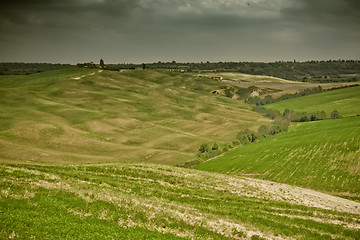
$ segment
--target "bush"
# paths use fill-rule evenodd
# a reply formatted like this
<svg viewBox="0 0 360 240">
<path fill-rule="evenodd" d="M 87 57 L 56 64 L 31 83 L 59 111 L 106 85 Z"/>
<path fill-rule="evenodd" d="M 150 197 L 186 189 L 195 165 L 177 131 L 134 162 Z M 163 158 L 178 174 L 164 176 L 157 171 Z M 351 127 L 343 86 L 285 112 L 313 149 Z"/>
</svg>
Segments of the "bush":
<svg viewBox="0 0 360 240">
<path fill-rule="evenodd" d="M 208 144 L 205 143 L 203 144 L 199 147 L 199 152 L 204 153 L 209 151 L 209 147 Z"/>
<path fill-rule="evenodd" d="M 269 128 L 267 126 L 263 125 L 259 127 L 258 132 L 259 136 L 263 138 L 264 138 L 268 137 L 266 136 L 269 135 Z"/>
<path fill-rule="evenodd" d="M 341 118 L 341 117 L 338 111 L 336 110 L 335 110 L 331 112 L 331 118 L 333 119 L 337 119 Z"/>
<path fill-rule="evenodd" d="M 237 134 L 237 140 L 242 144 L 247 144 L 251 142 L 255 142 L 257 138 L 257 136 L 252 132 L 248 129 L 247 129 L 243 131 L 242 131 Z"/>
<path fill-rule="evenodd" d="M 217 151 L 218 150 L 218 146 L 215 142 L 212 148 L 212 150 Z"/>
</svg>

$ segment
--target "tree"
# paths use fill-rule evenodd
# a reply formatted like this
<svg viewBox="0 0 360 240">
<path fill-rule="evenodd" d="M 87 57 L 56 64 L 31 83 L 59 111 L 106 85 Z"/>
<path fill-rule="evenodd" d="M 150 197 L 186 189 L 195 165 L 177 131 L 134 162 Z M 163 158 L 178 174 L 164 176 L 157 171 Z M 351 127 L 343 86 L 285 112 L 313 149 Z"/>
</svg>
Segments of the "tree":
<svg viewBox="0 0 360 240">
<path fill-rule="evenodd" d="M 321 111 L 319 115 L 319 119 L 323 120 L 326 119 L 327 116 L 325 111 L 323 111 L 325 110 Z"/>
<path fill-rule="evenodd" d="M 100 59 L 100 67 L 103 68 L 104 68 L 104 63 L 103 59 Z"/>
<path fill-rule="evenodd" d="M 274 100 L 272 96 L 270 95 L 266 95 L 264 99 L 264 104 L 270 104 L 274 102 Z"/>
<path fill-rule="evenodd" d="M 335 110 L 331 112 L 331 118 L 333 119 L 337 119 L 341 118 L 341 117 L 338 111 L 336 110 Z"/>
<path fill-rule="evenodd" d="M 212 145 L 212 150 L 216 150 L 214 151 L 218 150 L 218 146 L 215 142 L 213 146 Z"/>
<path fill-rule="evenodd" d="M 142 69 L 145 70 L 146 68 L 146 64 L 144 63 L 142 63 Z"/>
<path fill-rule="evenodd" d="M 205 143 L 203 144 L 199 147 L 199 151 L 202 153 L 207 152 L 209 151 L 209 147 L 208 144 Z"/>
<path fill-rule="evenodd" d="M 259 127 L 258 132 L 258 133 L 261 137 L 266 138 L 266 137 L 269 133 L 269 128 L 265 125 L 263 125 Z"/>
</svg>

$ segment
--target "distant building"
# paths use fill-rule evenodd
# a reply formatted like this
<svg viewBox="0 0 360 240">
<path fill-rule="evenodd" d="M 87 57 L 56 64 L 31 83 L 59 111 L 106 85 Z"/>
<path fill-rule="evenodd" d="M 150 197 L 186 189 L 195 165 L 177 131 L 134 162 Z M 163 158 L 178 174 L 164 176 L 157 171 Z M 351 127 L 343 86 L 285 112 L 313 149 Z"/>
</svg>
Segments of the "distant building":
<svg viewBox="0 0 360 240">
<path fill-rule="evenodd" d="M 94 62 L 88 62 L 90 63 L 85 63 L 85 66 L 83 67 L 90 68 L 95 68 L 96 66 Z"/>
</svg>

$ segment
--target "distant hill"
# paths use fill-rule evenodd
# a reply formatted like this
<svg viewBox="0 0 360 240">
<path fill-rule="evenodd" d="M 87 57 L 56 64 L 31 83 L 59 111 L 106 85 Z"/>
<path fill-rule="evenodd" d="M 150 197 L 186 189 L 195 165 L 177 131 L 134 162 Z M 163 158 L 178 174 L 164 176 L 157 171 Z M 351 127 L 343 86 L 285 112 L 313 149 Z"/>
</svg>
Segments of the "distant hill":
<svg viewBox="0 0 360 240">
<path fill-rule="evenodd" d="M 360 86 L 352 87 L 340 89 L 333 90 L 311 95 L 298 98 L 291 99 L 271 104 L 265 106 L 266 108 L 279 110 L 280 112 L 284 112 L 285 109 L 289 109 L 293 110 L 297 112 L 305 112 L 309 113 L 324 110 L 330 118 L 330 115 L 333 110 L 337 110 L 343 117 L 360 115 Z"/>
<path fill-rule="evenodd" d="M 308 82 L 324 83 L 339 82 L 345 82 L 360 81 L 360 60 L 328 60 L 326 61 L 308 61 L 304 62 L 288 61 L 281 61 L 265 63 L 266 62 L 213 62 L 191 63 L 163 62 L 145 64 L 147 67 L 153 69 L 170 69 L 194 72 L 236 72 L 257 75 L 266 75 L 290 80 L 294 80 Z M 113 65 L 114 68 L 131 67 L 141 67 L 141 65 L 127 64 L 120 64 L 118 65 Z"/>
</svg>

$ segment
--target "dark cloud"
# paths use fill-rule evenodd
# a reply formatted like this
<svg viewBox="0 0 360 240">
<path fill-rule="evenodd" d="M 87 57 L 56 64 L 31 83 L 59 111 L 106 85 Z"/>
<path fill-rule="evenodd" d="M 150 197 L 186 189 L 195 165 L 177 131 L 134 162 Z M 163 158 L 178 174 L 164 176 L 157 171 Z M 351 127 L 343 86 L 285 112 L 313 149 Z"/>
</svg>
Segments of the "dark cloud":
<svg viewBox="0 0 360 240">
<path fill-rule="evenodd" d="M 138 1 L 134 0 L 114 0 L 96 1 L 64 0 L 60 1 L 52 0 L 37 0 L 33 1 L 15 0 L 4 4 L 1 6 L 0 15 L 2 26 L 17 25 L 23 26 L 32 25 L 43 25 L 49 27 L 78 27 L 87 28 L 93 26 L 103 26 L 106 22 L 109 26 L 122 20 L 123 20 L 130 15 L 132 11 L 138 7 L 137 5 Z"/>
<path fill-rule="evenodd" d="M 208 60 L 212 61 L 245 60 L 258 61 L 323 59 L 334 58 L 360 58 L 360 52 L 357 46 L 360 41 L 360 1 L 356 0 L 198 0 L 191 1 L 185 0 L 37 0 L 30 1 L 22 0 L 13 0 L 0 4 L 0 50 L 2 54 L 0 61 L 50 61 L 73 62 L 99 56 L 113 62 L 141 62 L 163 60 L 194 61 Z"/>
<path fill-rule="evenodd" d="M 315 24 L 338 28 L 341 27 L 359 27 L 360 17 L 360 5 L 358 0 L 315 0 L 317 1 L 309 0 L 302 0 L 298 3 L 300 3 L 301 7 L 295 8 L 284 9 L 283 13 L 285 18 L 296 22 L 300 24 L 302 23 L 310 26 Z"/>
</svg>

